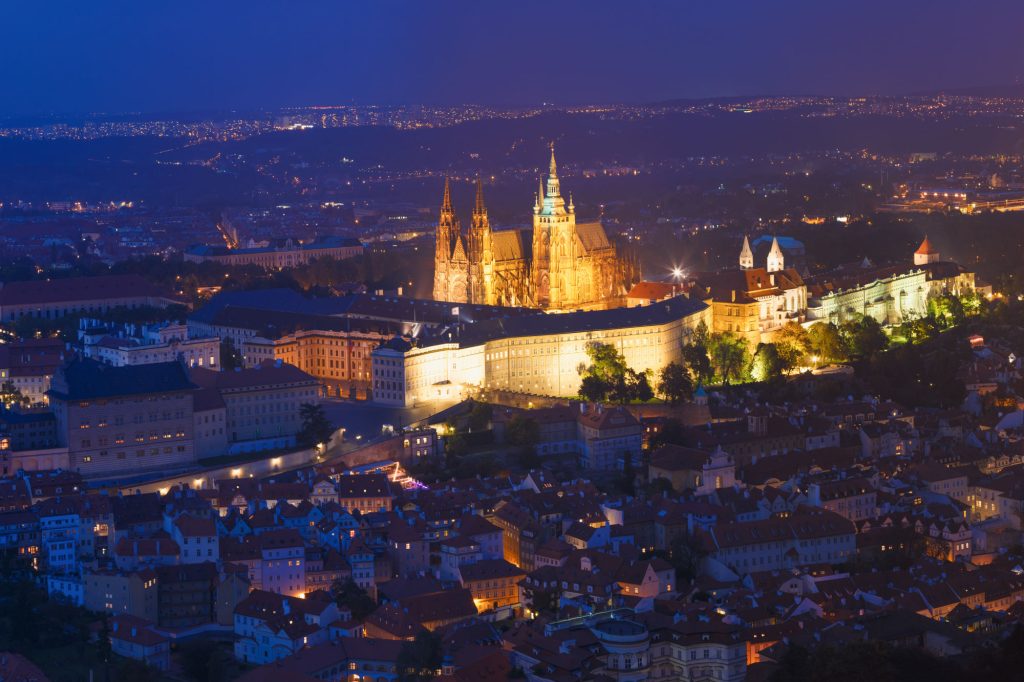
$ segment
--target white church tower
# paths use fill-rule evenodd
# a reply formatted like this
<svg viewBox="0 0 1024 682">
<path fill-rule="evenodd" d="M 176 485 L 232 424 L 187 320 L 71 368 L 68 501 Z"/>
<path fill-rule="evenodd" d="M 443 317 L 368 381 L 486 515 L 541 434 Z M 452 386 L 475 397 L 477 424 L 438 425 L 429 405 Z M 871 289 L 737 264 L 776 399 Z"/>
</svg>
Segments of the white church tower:
<svg viewBox="0 0 1024 682">
<path fill-rule="evenodd" d="M 754 260 L 752 250 L 747 235 L 744 235 L 743 243 L 740 255 L 739 256 L 739 267 L 743 270 L 752 269 L 754 266 Z"/>
<path fill-rule="evenodd" d="M 784 255 L 778 242 L 777 238 L 773 238 L 773 240 L 770 251 L 767 257 L 766 269 L 770 273 L 784 270 Z"/>
</svg>

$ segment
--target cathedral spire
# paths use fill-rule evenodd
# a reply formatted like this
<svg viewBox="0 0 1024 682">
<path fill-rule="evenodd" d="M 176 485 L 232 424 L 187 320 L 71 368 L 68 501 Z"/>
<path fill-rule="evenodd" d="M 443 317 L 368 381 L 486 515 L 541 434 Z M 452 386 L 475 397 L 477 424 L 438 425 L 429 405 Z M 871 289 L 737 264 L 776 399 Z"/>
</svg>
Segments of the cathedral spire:
<svg viewBox="0 0 1024 682">
<path fill-rule="evenodd" d="M 482 214 L 486 212 L 484 200 L 483 186 L 482 179 L 478 176 L 476 183 L 476 194 L 474 212 L 476 214 Z"/>
<path fill-rule="evenodd" d="M 549 167 L 549 172 L 546 185 L 546 190 L 542 189 L 542 196 L 551 199 L 560 199 L 560 195 L 559 180 L 557 174 L 557 167 L 554 150 L 554 142 L 550 143 L 551 155 Z"/>
<path fill-rule="evenodd" d="M 448 176 L 445 176 L 444 190 L 442 204 L 441 208 L 442 212 L 451 212 L 453 211 L 451 199 L 450 184 Z"/>
</svg>

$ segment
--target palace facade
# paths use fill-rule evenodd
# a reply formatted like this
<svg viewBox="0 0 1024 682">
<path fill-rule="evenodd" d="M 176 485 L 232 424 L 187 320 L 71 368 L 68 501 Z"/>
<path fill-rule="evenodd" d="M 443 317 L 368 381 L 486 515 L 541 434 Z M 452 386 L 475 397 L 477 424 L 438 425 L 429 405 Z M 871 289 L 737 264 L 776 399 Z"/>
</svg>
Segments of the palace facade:
<svg viewBox="0 0 1024 682">
<path fill-rule="evenodd" d="M 638 371 L 659 371 L 668 363 L 681 361 L 681 350 L 701 322 L 710 327 L 712 310 L 700 299 L 679 296 L 647 306 L 549 315 L 540 313 L 530 316 L 493 319 L 458 325 L 431 339 L 407 339 L 396 337 L 372 352 L 373 394 L 375 402 L 404 407 L 427 403 L 454 403 L 477 390 L 507 391 L 557 397 L 575 397 L 580 387 L 579 366 L 588 362 L 587 345 L 596 342 L 613 345 L 623 356 L 628 366 Z"/>
<path fill-rule="evenodd" d="M 578 224 L 571 195 L 567 203 L 561 195 L 553 147 L 548 176 L 539 188 L 534 202 L 532 231 L 528 233 L 526 228 L 492 230 L 484 201 L 482 184 L 478 179 L 475 204 L 468 234 L 463 234 L 460 223 L 452 207 L 450 185 L 446 179 L 440 216 L 436 233 L 434 299 L 441 301 L 507 306 L 525 306 L 551 310 L 590 310 L 605 309 L 623 305 L 626 293 L 639 278 L 636 262 L 621 255 L 599 221 Z"/>
</svg>

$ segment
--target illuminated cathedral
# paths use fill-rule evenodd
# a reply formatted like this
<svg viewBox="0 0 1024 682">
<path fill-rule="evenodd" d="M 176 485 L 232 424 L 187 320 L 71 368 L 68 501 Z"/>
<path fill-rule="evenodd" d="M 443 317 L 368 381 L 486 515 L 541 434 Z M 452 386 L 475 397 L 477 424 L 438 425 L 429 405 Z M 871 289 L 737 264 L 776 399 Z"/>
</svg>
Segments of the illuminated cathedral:
<svg viewBox="0 0 1024 682">
<path fill-rule="evenodd" d="M 535 307 L 550 310 L 604 309 L 622 305 L 626 292 L 640 277 L 635 260 L 624 257 L 610 240 L 600 222 L 577 223 L 572 197 L 567 204 L 561 194 L 554 152 L 552 147 L 548 178 L 540 186 L 534 202 L 532 228 L 492 229 L 484 201 L 482 184 L 478 179 L 470 229 L 464 234 L 452 207 L 450 187 L 446 179 L 436 239 L 433 297 L 437 300 L 459 303 Z"/>
</svg>

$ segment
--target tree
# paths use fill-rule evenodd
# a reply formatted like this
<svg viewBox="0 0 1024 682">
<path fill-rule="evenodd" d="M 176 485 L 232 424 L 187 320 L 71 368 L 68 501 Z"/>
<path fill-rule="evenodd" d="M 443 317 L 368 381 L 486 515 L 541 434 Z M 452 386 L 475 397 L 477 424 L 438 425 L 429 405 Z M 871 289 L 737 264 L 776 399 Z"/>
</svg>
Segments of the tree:
<svg viewBox="0 0 1024 682">
<path fill-rule="evenodd" d="M 581 381 L 580 392 L 580 397 L 589 402 L 600 402 L 605 400 L 611 390 L 611 386 L 597 376 L 588 375 L 583 377 Z"/>
<path fill-rule="evenodd" d="M 18 405 L 26 407 L 30 405 L 30 401 L 15 385 L 12 381 L 8 380 L 0 384 L 0 401 L 2 401 L 4 407 L 8 409 L 14 405 Z"/>
<path fill-rule="evenodd" d="M 683 424 L 677 419 L 669 418 L 664 421 L 651 439 L 650 446 L 652 450 L 666 444 L 687 445 Z"/>
<path fill-rule="evenodd" d="M 300 407 L 301 428 L 297 435 L 298 442 L 308 447 L 314 445 L 328 442 L 334 433 L 334 426 L 330 423 L 322 406 L 318 404 L 308 403 L 303 403 Z"/>
<path fill-rule="evenodd" d="M 621 403 L 637 400 L 646 402 L 653 398 L 653 392 L 646 372 L 638 372 L 628 367 L 622 355 L 613 345 L 596 342 L 587 344 L 587 353 L 590 364 L 580 364 L 579 371 L 582 377 L 580 391 L 580 397 L 592 402 L 601 402 L 609 399 Z"/>
<path fill-rule="evenodd" d="M 803 365 L 812 351 L 811 339 L 808 330 L 798 323 L 791 321 L 785 325 L 775 334 L 774 342 L 785 369 L 791 369 Z"/>
<path fill-rule="evenodd" d="M 664 477 L 659 476 L 649 482 L 645 490 L 646 497 L 653 498 L 660 497 L 664 495 L 675 496 L 675 491 L 670 480 Z"/>
<path fill-rule="evenodd" d="M 763 343 L 758 345 L 751 364 L 751 378 L 757 382 L 769 381 L 780 377 L 785 366 L 776 345 L 771 343 Z"/>
<path fill-rule="evenodd" d="M 622 355 L 613 345 L 596 342 L 587 343 L 586 351 L 589 361 L 588 365 L 581 364 L 579 371 L 582 377 L 580 393 L 582 397 L 593 402 L 603 401 L 618 388 L 617 396 L 621 397 L 626 380 L 628 368 Z"/>
<path fill-rule="evenodd" d="M 872 317 L 866 315 L 854 320 L 846 321 L 840 326 L 839 331 L 851 356 L 858 359 L 868 359 L 888 348 L 888 339 L 881 325 Z"/>
<path fill-rule="evenodd" d="M 470 430 L 475 432 L 486 430 L 492 418 L 493 410 L 492 405 L 481 402 L 475 402 L 469 414 L 468 422 Z"/>
<path fill-rule="evenodd" d="M 702 318 L 694 328 L 689 340 L 691 345 L 707 347 L 710 337 L 710 332 L 708 326 Z"/>
<path fill-rule="evenodd" d="M 708 353 L 707 347 L 703 344 L 692 343 L 683 347 L 682 352 L 682 357 L 685 365 L 696 383 L 703 384 L 709 384 L 713 378 L 713 369 Z"/>
<path fill-rule="evenodd" d="M 709 341 L 708 354 L 716 374 L 723 384 L 727 384 L 742 381 L 747 371 L 749 363 L 749 354 L 746 341 L 742 338 L 730 332 L 714 333 Z"/>
<path fill-rule="evenodd" d="M 677 581 L 689 583 L 698 575 L 702 559 L 706 556 L 707 551 L 696 537 L 688 533 L 681 533 L 673 538 L 669 545 L 669 561 L 675 569 Z"/>
<path fill-rule="evenodd" d="M 808 334 L 812 354 L 818 358 L 816 362 L 840 362 L 845 360 L 847 356 L 845 345 L 837 327 L 831 322 L 819 322 L 809 327 Z"/>
<path fill-rule="evenodd" d="M 223 647 L 213 640 L 194 640 L 182 644 L 179 650 L 182 668 L 186 675 L 196 682 L 218 682 L 225 678 L 227 666 L 227 657 Z"/>
<path fill-rule="evenodd" d="M 506 428 L 505 435 L 505 439 L 509 444 L 525 450 L 533 450 L 538 442 L 540 437 L 540 432 L 539 425 L 536 420 L 528 416 L 517 414 L 509 422 Z"/>
<path fill-rule="evenodd" d="M 399 681 L 404 682 L 426 682 L 437 678 L 437 671 L 441 668 L 443 657 L 442 643 L 439 636 L 425 629 L 418 632 L 414 640 L 403 643 L 396 661 L 399 672 Z"/>
<path fill-rule="evenodd" d="M 959 325 L 965 320 L 966 316 L 964 306 L 960 298 L 952 294 L 940 294 L 939 296 L 933 297 L 928 300 L 928 310 L 929 316 L 937 320 L 942 327 L 947 328 Z"/>
<path fill-rule="evenodd" d="M 348 607 L 354 620 L 362 620 L 375 610 L 377 606 L 376 602 L 371 598 L 365 590 L 355 583 L 352 578 L 343 580 L 336 580 L 331 586 L 330 592 L 339 607 Z"/>
<path fill-rule="evenodd" d="M 657 386 L 658 393 L 673 406 L 691 398 L 693 393 L 693 383 L 688 372 L 684 366 L 675 362 L 671 362 L 661 369 Z"/>
<path fill-rule="evenodd" d="M 225 371 L 232 371 L 237 368 L 241 368 L 243 364 L 243 360 L 241 354 L 230 337 L 225 337 L 220 344 L 220 353 L 221 369 Z"/>
<path fill-rule="evenodd" d="M 620 403 L 624 403 L 632 401 L 647 402 L 653 399 L 654 395 L 653 391 L 650 385 L 648 371 L 638 372 L 628 368 L 624 381 L 624 386 L 620 394 Z"/>
</svg>

